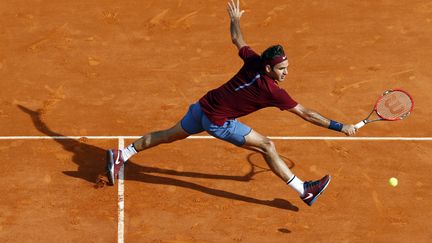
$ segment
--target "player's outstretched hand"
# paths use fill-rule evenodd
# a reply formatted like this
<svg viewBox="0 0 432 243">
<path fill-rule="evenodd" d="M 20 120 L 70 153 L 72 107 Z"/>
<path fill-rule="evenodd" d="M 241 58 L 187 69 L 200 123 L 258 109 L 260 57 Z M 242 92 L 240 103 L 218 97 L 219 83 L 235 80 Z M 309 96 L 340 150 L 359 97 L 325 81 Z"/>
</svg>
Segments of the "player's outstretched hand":
<svg viewBox="0 0 432 243">
<path fill-rule="evenodd" d="M 351 136 L 355 134 L 357 131 L 357 129 L 353 126 L 355 125 L 350 124 L 348 125 L 343 125 L 342 132 L 346 134 L 347 136 Z"/>
<path fill-rule="evenodd" d="M 234 20 L 239 20 L 244 12 L 244 10 L 240 10 L 239 1 L 240 0 L 237 0 L 237 4 L 234 3 L 234 0 L 231 0 L 231 4 L 229 1 L 228 3 L 227 10 L 230 16 L 232 22 Z"/>
</svg>

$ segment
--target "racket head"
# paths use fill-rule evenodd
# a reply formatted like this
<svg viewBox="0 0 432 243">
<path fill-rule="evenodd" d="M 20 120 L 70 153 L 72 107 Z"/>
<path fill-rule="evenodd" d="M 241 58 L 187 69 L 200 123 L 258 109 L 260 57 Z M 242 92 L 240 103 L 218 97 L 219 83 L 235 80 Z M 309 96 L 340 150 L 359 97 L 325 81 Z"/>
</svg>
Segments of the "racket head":
<svg viewBox="0 0 432 243">
<path fill-rule="evenodd" d="M 393 90 L 388 90 L 384 92 L 382 96 L 378 99 L 375 105 L 374 109 L 379 117 L 385 120 L 394 121 L 404 119 L 411 113 L 414 107 L 414 101 L 411 95 L 405 91 L 401 89 L 391 89 Z"/>
</svg>

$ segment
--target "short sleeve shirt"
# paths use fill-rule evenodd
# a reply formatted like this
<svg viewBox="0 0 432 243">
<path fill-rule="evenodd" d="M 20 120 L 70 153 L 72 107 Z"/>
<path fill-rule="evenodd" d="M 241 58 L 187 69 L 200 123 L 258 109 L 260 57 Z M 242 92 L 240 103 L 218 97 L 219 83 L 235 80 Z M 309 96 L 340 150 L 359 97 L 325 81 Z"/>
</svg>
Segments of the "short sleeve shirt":
<svg viewBox="0 0 432 243">
<path fill-rule="evenodd" d="M 244 46 L 239 51 L 239 56 L 243 59 L 244 64 L 237 74 L 227 82 L 221 86 L 210 91 L 199 100 L 201 106 L 203 111 L 214 124 L 222 126 L 228 120 L 244 116 L 260 109 L 267 107 L 276 107 L 282 110 L 287 110 L 295 107 L 297 104 L 286 91 L 278 86 L 277 82 L 262 72 L 262 66 L 260 56 L 256 53 L 248 46 Z"/>
</svg>

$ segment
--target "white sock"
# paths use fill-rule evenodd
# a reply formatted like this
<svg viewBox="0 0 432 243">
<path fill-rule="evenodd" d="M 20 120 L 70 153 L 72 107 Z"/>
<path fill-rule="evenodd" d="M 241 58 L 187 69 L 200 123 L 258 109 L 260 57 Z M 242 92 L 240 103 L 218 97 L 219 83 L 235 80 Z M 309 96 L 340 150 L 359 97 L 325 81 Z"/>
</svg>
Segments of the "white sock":
<svg viewBox="0 0 432 243">
<path fill-rule="evenodd" d="M 133 145 L 134 144 L 130 144 L 130 145 L 123 149 L 122 150 L 122 157 L 124 162 L 126 162 L 129 158 L 138 153 Z"/>
<path fill-rule="evenodd" d="M 303 187 L 304 182 L 299 179 L 299 178 L 294 175 L 293 176 L 287 183 L 290 187 L 294 189 L 300 196 L 303 196 L 304 192 L 304 185 Z"/>
</svg>

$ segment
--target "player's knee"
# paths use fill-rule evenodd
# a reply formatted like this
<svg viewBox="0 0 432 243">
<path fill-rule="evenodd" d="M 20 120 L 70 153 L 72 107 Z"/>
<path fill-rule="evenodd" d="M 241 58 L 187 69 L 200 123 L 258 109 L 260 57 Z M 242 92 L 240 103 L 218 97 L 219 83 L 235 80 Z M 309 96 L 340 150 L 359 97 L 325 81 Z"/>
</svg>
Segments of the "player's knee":
<svg viewBox="0 0 432 243">
<path fill-rule="evenodd" d="M 144 135 L 142 138 L 143 147 L 146 148 L 151 146 L 152 145 L 151 142 L 155 139 L 152 139 L 153 134 L 146 134 L 148 135 Z"/>
<path fill-rule="evenodd" d="M 269 154 L 270 153 L 274 152 L 275 150 L 275 146 L 273 141 L 268 138 L 265 138 L 261 143 L 261 149 L 263 149 L 265 153 Z"/>
</svg>

